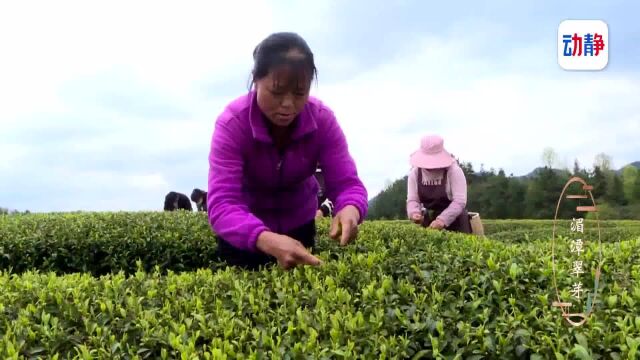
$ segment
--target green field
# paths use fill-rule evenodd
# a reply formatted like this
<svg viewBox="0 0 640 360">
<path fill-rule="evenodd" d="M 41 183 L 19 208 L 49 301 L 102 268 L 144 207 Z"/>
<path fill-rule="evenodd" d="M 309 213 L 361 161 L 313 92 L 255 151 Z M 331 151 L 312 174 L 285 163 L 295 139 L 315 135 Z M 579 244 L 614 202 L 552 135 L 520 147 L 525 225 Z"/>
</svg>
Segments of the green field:
<svg viewBox="0 0 640 360">
<path fill-rule="evenodd" d="M 0 215 L 0 357 L 4 359 L 56 358 L 103 359 L 353 359 L 357 358 L 378 359 L 629 359 L 640 358 L 640 221 L 615 221 L 599 222 L 604 264 L 593 315 L 583 327 L 573 328 L 562 319 L 560 310 L 550 305 L 555 299 L 552 256 L 552 221 L 511 220 L 485 220 L 486 239 L 425 229 L 404 221 L 365 221 L 356 242 L 343 248 L 327 237 L 328 221 L 319 222 L 318 255 L 325 262 L 320 268 L 306 267 L 287 272 L 275 267 L 254 273 L 221 266 L 215 257 L 215 243 L 204 213 L 101 213 Z M 556 237 L 557 281 L 564 301 L 571 287 L 569 237 Z M 592 272 L 599 257 L 597 223 L 586 222 L 585 252 L 580 256 L 588 272 L 582 276 L 585 287 L 593 287 Z M 566 236 L 568 221 L 558 225 L 558 231 Z"/>
</svg>

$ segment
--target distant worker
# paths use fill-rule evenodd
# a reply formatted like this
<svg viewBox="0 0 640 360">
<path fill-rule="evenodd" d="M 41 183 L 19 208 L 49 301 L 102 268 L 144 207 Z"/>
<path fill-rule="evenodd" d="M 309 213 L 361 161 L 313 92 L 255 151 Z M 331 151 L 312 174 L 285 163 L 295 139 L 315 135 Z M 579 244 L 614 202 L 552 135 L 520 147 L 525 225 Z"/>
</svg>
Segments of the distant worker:
<svg viewBox="0 0 640 360">
<path fill-rule="evenodd" d="M 422 138 L 420 148 L 409 156 L 412 167 L 408 177 L 407 196 L 407 214 L 410 220 L 424 227 L 467 233 L 473 233 L 466 208 L 467 196 L 467 187 L 466 178 L 461 168 L 451 154 L 446 151 L 443 145 L 444 141 L 440 136 L 430 135 Z"/>
<path fill-rule="evenodd" d="M 167 193 L 165 197 L 164 208 L 165 211 L 171 211 L 182 210 L 191 211 L 193 210 L 192 205 L 188 197 L 184 194 L 174 191 L 170 191 L 172 192 Z"/>
<path fill-rule="evenodd" d="M 325 185 L 324 176 L 321 169 L 318 164 L 316 169 L 315 176 L 319 184 L 318 199 L 318 209 L 316 212 L 316 219 L 319 219 L 323 217 L 332 217 L 334 208 L 333 204 L 327 197 L 325 193 Z"/>
<path fill-rule="evenodd" d="M 207 212 L 207 192 L 202 190 L 198 188 L 194 188 L 191 194 L 191 200 L 196 203 L 197 209 L 197 211 L 200 211 Z"/>
</svg>

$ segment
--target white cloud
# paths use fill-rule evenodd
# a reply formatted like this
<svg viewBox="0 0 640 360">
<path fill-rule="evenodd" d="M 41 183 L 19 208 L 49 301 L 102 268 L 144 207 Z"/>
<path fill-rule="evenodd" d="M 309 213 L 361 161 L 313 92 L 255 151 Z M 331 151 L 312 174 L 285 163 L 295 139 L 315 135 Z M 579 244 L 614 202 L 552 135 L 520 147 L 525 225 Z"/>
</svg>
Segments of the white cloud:
<svg viewBox="0 0 640 360">
<path fill-rule="evenodd" d="M 168 189 L 169 185 L 167 181 L 162 174 L 154 173 L 155 174 L 133 175 L 129 176 L 128 183 L 133 187 L 145 190 L 154 190 L 159 189 L 163 190 Z"/>
<path fill-rule="evenodd" d="M 18 144 L 0 143 L 0 173 L 6 174 L 11 172 L 12 169 L 23 165 L 22 163 L 28 154 L 28 148 L 24 145 Z"/>
<path fill-rule="evenodd" d="M 129 172 L 102 170 L 80 170 L 74 167 L 69 163 L 62 161 L 46 169 L 47 173 L 42 175 L 39 181 L 38 189 L 28 189 L 38 193 L 41 197 L 28 199 L 18 210 L 45 211 L 72 211 L 83 210 L 87 211 L 150 210 L 156 210 L 162 207 L 163 196 L 172 188 L 162 173 Z M 53 191 L 40 192 L 44 189 Z"/>
<path fill-rule="evenodd" d="M 447 148 L 463 160 L 521 174 L 541 164 L 540 155 L 545 146 L 553 146 L 570 167 L 575 157 L 588 166 L 599 151 L 612 154 L 615 167 L 640 158 L 640 148 L 637 143 L 640 84 L 637 74 L 612 73 L 610 68 L 600 73 L 565 73 L 555 63 L 555 46 L 541 42 L 505 49 L 494 58 L 482 48 L 488 42 L 499 41 L 487 35 L 509 31 L 504 26 L 485 21 L 454 23 L 448 33 L 424 34 L 422 42 L 409 41 L 378 66 L 364 69 L 356 56 L 362 51 L 356 43 L 350 51 L 332 52 L 333 35 L 335 13 L 341 10 L 335 1 L 307 3 L 242 0 L 238 2 L 203 2 L 113 1 L 102 3 L 75 1 L 41 2 L 37 9 L 25 2 L 0 3 L 0 97 L 3 102 L 0 112 L 0 184 L 18 184 L 24 181 L 47 181 L 41 187 L 66 194 L 64 198 L 49 197 L 46 202 L 27 199 L 44 196 L 44 190 L 34 195 L 20 194 L 22 202 L 0 205 L 42 211 L 58 210 L 159 209 L 165 193 L 171 190 L 187 192 L 193 187 L 206 187 L 207 157 L 214 120 L 232 96 L 225 85 L 247 80 L 251 66 L 251 54 L 256 44 L 272 31 L 297 31 L 310 42 L 320 70 L 319 87 L 312 91 L 334 109 L 349 139 L 349 145 L 372 198 L 388 180 L 396 179 L 408 171 L 408 156 L 417 147 L 421 135 L 434 131 L 444 136 Z M 169 110 L 162 116 L 144 113 L 156 103 Z M 114 105 L 120 95 L 126 99 L 122 108 Z M 110 169 L 103 163 L 122 164 L 121 169 Z M 176 167 L 166 166 L 171 155 Z M 465 32 L 471 26 L 484 31 Z M 232 88 L 244 89 L 245 82 Z"/>
<path fill-rule="evenodd" d="M 204 79 L 223 79 L 241 68 L 250 69 L 252 48 L 265 36 L 265 30 L 272 27 L 271 11 L 268 2 L 243 0 L 235 2 L 192 2 L 170 3 L 154 1 L 121 2 L 111 1 L 104 3 L 77 1 L 40 2 L 36 8 L 29 2 L 10 2 L 0 4 L 0 46 L 2 50 L 0 61 L 0 96 L 3 100 L 3 106 L 0 110 L 0 123 L 4 128 L 16 126 L 29 114 L 77 110 L 78 103 L 72 108 L 61 99 L 60 90 L 68 82 L 119 69 L 129 70 L 136 80 L 179 103 L 194 106 L 193 93 Z M 125 79 L 119 85 L 127 86 Z"/>
</svg>

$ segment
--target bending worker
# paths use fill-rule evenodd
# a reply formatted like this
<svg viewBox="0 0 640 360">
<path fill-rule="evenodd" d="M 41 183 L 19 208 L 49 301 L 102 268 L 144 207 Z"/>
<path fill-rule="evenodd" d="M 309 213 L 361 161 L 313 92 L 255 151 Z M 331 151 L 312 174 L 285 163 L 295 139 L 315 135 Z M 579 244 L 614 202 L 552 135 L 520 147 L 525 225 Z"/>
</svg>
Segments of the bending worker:
<svg viewBox="0 0 640 360">
<path fill-rule="evenodd" d="M 315 177 L 318 182 L 319 186 L 318 196 L 318 208 L 316 212 L 316 220 L 317 220 L 323 217 L 332 217 L 334 208 L 333 204 L 326 195 L 325 190 L 325 185 L 324 176 L 320 167 L 318 165 L 315 173 Z"/>
<path fill-rule="evenodd" d="M 467 233 L 472 233 L 471 225 L 466 207 L 467 195 L 467 189 L 466 178 L 461 168 L 451 154 L 445 150 L 442 137 L 435 135 L 422 137 L 420 148 L 409 156 L 412 167 L 408 177 L 407 196 L 407 214 L 410 220 L 424 227 Z"/>
<path fill-rule="evenodd" d="M 301 265 L 318 265 L 322 262 L 313 253 L 316 243 L 316 223 L 318 185 L 313 176 L 318 163 L 322 166 L 326 193 L 335 203 L 335 211 L 329 231 L 329 236 L 344 246 L 356 239 L 359 226 L 367 215 L 367 192 L 358 174 L 355 162 L 349 151 L 346 137 L 332 109 L 317 98 L 310 96 L 310 88 L 316 74 L 314 55 L 304 39 L 294 33 L 284 32 L 272 34 L 255 47 L 253 54 L 252 87 L 248 93 L 239 96 L 229 102 L 215 121 L 209 158 L 208 192 L 207 205 L 209 222 L 218 242 L 218 255 L 229 265 L 257 269 L 264 265 L 277 263 L 286 270 Z M 321 151 L 328 147 L 332 151 Z"/>
</svg>

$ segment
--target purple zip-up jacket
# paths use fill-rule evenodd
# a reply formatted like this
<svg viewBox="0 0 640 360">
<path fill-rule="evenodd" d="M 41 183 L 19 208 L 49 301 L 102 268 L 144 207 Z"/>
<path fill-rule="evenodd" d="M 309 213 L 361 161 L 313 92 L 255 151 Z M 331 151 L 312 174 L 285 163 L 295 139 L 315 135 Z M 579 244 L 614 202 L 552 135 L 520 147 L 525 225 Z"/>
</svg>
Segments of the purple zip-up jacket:
<svg viewBox="0 0 640 360">
<path fill-rule="evenodd" d="M 270 231 L 281 234 L 314 220 L 317 208 L 318 184 L 314 176 L 319 161 L 325 177 L 326 194 L 334 203 L 336 213 L 349 204 L 359 209 L 361 224 L 366 215 L 368 208 L 367 191 L 359 177 L 355 163 L 349 152 L 346 138 L 331 109 L 311 96 L 298 118 L 298 123 L 292 135 L 292 142 L 281 155 L 273 143 L 262 114 L 257 104 L 255 91 L 251 91 L 228 104 L 215 123 L 209 157 L 208 194 L 207 200 L 209 221 L 214 233 L 238 249 L 256 252 L 256 240 L 262 231 Z"/>
</svg>

